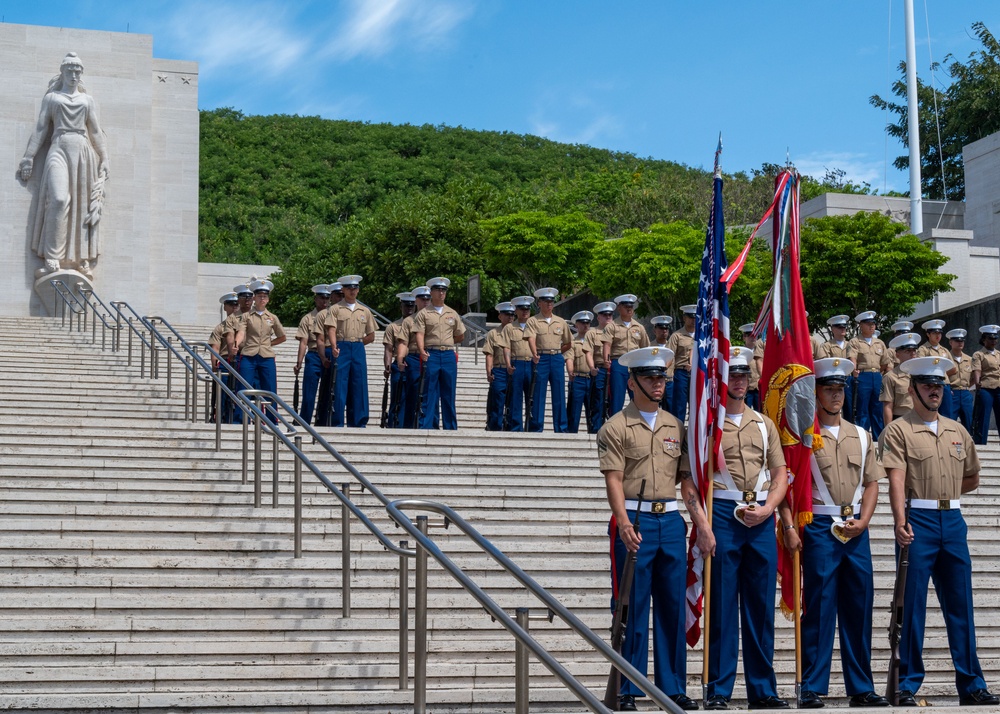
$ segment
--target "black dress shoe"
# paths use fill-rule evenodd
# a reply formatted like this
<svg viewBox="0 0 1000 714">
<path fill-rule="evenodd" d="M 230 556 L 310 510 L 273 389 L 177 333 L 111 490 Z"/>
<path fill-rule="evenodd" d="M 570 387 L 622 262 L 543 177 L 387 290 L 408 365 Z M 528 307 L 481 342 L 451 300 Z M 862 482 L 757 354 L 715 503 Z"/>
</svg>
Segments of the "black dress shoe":
<svg viewBox="0 0 1000 714">
<path fill-rule="evenodd" d="M 820 708 L 824 707 L 824 703 L 820 696 L 816 693 L 811 691 L 802 691 L 799 698 L 799 708 Z"/>
<path fill-rule="evenodd" d="M 788 702 L 773 695 L 760 700 L 750 701 L 748 708 L 751 710 L 758 710 L 767 709 L 771 710 L 778 709 L 785 709 L 789 708 Z"/>
<path fill-rule="evenodd" d="M 638 711 L 635 702 L 635 697 L 631 695 L 622 695 L 619 699 L 619 704 L 618 711 Z"/>
<path fill-rule="evenodd" d="M 709 697 L 705 705 L 705 710 L 728 710 L 728 699 L 721 695 L 714 695 Z"/>
<path fill-rule="evenodd" d="M 908 690 L 900 690 L 897 695 L 897 702 L 895 706 L 904 707 L 912 707 L 917 706 L 916 701 L 914 697 L 914 693 Z"/>
<path fill-rule="evenodd" d="M 990 692 L 986 688 L 972 692 L 965 696 L 960 697 L 960 703 L 964 706 L 987 705 L 995 705 L 1000 704 L 1000 698 Z"/>
<path fill-rule="evenodd" d="M 890 702 L 884 697 L 877 694 L 873 691 L 855 695 L 850 698 L 850 707 L 886 707 L 890 706 Z"/>
<path fill-rule="evenodd" d="M 679 694 L 668 697 L 683 710 L 698 710 L 699 706 L 696 702 L 685 694 Z"/>
</svg>

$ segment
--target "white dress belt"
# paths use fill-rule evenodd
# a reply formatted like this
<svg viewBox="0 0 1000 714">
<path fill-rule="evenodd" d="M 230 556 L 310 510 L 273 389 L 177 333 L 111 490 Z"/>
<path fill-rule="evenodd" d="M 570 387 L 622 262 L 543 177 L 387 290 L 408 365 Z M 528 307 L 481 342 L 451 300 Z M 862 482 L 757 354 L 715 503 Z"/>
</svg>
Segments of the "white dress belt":
<svg viewBox="0 0 1000 714">
<path fill-rule="evenodd" d="M 713 493 L 713 498 L 718 499 L 751 503 L 759 501 L 766 501 L 768 493 L 768 491 L 755 491 L 749 490 L 745 491 L 716 489 Z"/>
<path fill-rule="evenodd" d="M 945 499 L 938 500 L 930 499 L 910 499 L 910 507 L 922 510 L 960 510 L 960 499 L 955 499 L 951 500 Z"/>
<path fill-rule="evenodd" d="M 845 518 L 852 517 L 859 514 L 860 510 L 860 503 L 854 504 L 846 504 L 842 506 L 825 505 L 817 504 L 812 504 L 812 512 L 817 515 L 832 516 L 839 516 Z"/>
<path fill-rule="evenodd" d="M 637 500 L 626 499 L 625 504 L 626 510 L 634 511 L 639 507 L 640 512 L 651 513 L 660 513 L 673 512 L 678 510 L 678 505 L 676 501 L 643 501 L 640 508 Z"/>
</svg>

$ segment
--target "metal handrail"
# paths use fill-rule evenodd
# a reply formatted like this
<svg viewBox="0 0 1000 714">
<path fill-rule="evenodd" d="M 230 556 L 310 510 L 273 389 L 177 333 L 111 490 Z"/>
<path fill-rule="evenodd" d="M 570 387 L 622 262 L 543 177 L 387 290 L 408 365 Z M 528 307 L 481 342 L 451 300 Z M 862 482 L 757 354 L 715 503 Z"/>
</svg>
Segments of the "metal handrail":
<svg viewBox="0 0 1000 714">
<path fill-rule="evenodd" d="M 480 339 L 482 339 L 485 345 L 485 340 L 488 335 L 488 330 L 485 330 L 463 316 L 461 319 L 465 327 L 469 329 L 475 333 L 474 356 L 474 363 L 478 365 L 479 354 L 480 350 Z"/>
<path fill-rule="evenodd" d="M 530 649 L 539 660 L 593 712 L 608 712 L 601 699 L 589 691 L 572 675 L 540 644 L 496 603 L 417 526 L 402 510 L 407 508 L 433 512 L 443 516 L 538 598 L 544 605 L 591 645 L 625 676 L 631 680 L 663 710 L 676 714 L 681 714 L 683 710 L 591 629 L 450 507 L 441 503 L 420 499 L 401 499 L 388 504 L 386 508 L 391 518 L 415 538 L 419 545 L 435 558 L 459 583 L 470 594 L 520 642 Z"/>
<path fill-rule="evenodd" d="M 60 314 L 63 324 L 65 324 L 66 312 L 67 307 L 70 311 L 70 332 L 73 328 L 73 317 L 79 315 L 85 315 L 87 309 L 79 303 L 79 299 L 75 296 L 70 288 L 62 281 L 58 279 L 50 279 L 49 283 L 52 287 L 56 296 L 60 298 L 62 302 L 56 305 L 57 306 L 61 304 L 62 308 Z M 78 332 L 81 327 L 78 324 Z"/>
</svg>

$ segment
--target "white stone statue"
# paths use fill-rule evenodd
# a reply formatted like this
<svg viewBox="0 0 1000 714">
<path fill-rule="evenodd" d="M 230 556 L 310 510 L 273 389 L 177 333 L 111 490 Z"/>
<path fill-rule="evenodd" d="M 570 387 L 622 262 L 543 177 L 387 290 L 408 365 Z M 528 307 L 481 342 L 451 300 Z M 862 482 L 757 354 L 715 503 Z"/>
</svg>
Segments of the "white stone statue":
<svg viewBox="0 0 1000 714">
<path fill-rule="evenodd" d="M 92 280 L 92 267 L 100 252 L 99 228 L 109 167 L 105 136 L 99 124 L 97 103 L 85 90 L 81 80 L 83 65 L 76 53 L 70 52 L 62 61 L 59 74 L 50 81 L 48 90 L 42 100 L 38 121 L 18 170 L 20 181 L 27 183 L 32 176 L 36 157 L 48 141 L 37 194 L 29 220 L 30 248 L 44 260 L 44 266 L 36 271 L 36 278 L 65 269 L 76 270 Z"/>
</svg>

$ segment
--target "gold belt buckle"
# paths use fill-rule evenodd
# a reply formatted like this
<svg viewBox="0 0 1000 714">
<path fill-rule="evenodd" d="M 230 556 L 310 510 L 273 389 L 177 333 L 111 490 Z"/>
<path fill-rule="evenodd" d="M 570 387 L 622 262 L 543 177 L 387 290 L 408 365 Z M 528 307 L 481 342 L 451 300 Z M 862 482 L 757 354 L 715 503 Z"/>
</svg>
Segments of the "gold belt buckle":
<svg viewBox="0 0 1000 714">
<path fill-rule="evenodd" d="M 951 504 L 949 499 L 941 499 L 938 503 L 939 510 L 951 510 Z"/>
<path fill-rule="evenodd" d="M 751 490 L 747 490 L 743 492 L 743 499 L 745 503 L 752 503 L 756 502 L 757 498 L 756 491 Z"/>
<path fill-rule="evenodd" d="M 845 504 L 841 506 L 841 517 L 849 517 L 853 516 L 854 510 L 853 505 L 849 504 Z"/>
<path fill-rule="evenodd" d="M 662 502 L 652 502 L 652 512 L 658 514 L 665 512 L 666 504 Z"/>
</svg>

